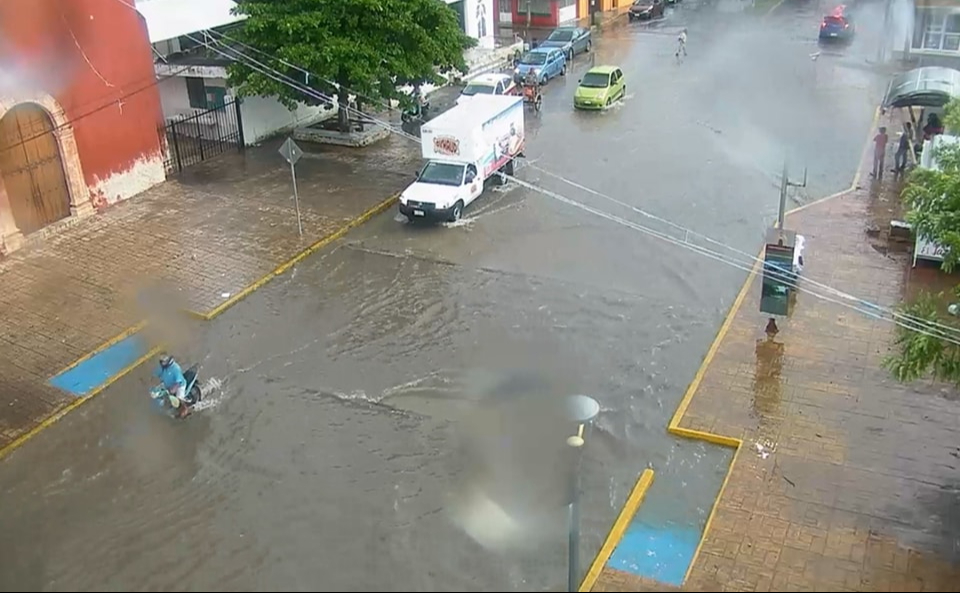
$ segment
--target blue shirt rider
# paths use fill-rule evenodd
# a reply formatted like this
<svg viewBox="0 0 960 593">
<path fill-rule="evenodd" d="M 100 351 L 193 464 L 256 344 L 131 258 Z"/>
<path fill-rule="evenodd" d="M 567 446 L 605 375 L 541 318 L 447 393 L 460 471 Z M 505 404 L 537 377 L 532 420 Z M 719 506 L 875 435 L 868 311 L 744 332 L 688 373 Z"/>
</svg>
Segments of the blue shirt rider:
<svg viewBox="0 0 960 593">
<path fill-rule="evenodd" d="M 160 378 L 165 389 L 169 392 L 171 404 L 176 408 L 180 417 L 186 416 L 188 410 L 188 406 L 185 399 L 186 395 L 186 379 L 180 366 L 170 355 L 162 355 L 159 360 L 159 367 L 154 374 Z"/>
</svg>

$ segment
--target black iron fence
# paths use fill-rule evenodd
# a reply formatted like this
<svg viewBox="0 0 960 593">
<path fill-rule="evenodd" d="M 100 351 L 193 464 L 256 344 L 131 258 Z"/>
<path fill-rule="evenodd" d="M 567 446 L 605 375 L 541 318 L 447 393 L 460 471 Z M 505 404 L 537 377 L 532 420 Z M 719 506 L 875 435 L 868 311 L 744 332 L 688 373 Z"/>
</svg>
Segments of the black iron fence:
<svg viewBox="0 0 960 593">
<path fill-rule="evenodd" d="M 164 146 L 164 163 L 167 174 L 179 173 L 185 168 L 210 159 L 232 149 L 242 150 L 244 146 L 244 138 L 241 114 L 242 99 L 232 98 L 211 108 L 166 122 L 159 130 L 161 142 Z"/>
</svg>

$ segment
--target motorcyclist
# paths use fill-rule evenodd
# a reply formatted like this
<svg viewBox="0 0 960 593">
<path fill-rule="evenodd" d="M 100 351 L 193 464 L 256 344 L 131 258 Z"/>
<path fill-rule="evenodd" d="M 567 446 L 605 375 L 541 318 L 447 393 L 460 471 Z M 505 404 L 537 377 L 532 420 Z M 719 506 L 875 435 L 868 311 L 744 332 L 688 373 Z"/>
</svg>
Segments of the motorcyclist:
<svg viewBox="0 0 960 593">
<path fill-rule="evenodd" d="M 540 81 L 538 74 L 532 70 L 528 70 L 523 80 L 524 86 L 530 87 L 533 91 L 535 95 L 539 93 Z"/>
<path fill-rule="evenodd" d="M 189 406 L 186 400 L 186 379 L 180 366 L 170 355 L 164 354 L 159 359 L 159 367 L 155 373 L 157 377 L 161 379 L 163 387 L 167 390 L 170 400 L 171 405 L 176 409 L 178 418 L 184 418 L 189 412 Z"/>
</svg>

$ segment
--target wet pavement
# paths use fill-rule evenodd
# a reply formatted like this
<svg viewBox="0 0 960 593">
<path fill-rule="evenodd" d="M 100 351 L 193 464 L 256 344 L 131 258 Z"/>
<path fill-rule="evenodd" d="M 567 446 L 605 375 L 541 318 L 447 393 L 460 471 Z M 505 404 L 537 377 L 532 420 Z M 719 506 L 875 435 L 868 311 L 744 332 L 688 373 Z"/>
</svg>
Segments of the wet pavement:
<svg viewBox="0 0 960 593">
<path fill-rule="evenodd" d="M 960 575 L 960 524 L 957 520 L 958 423 L 960 407 L 953 387 L 936 383 L 898 384 L 879 364 L 889 351 L 893 325 L 800 293 L 793 312 L 773 338 L 765 336 L 766 318 L 759 311 L 759 279 L 755 280 L 708 367 L 680 426 L 744 441 L 684 590 L 721 591 L 954 591 Z M 807 236 L 804 275 L 890 308 L 918 287 L 917 276 L 929 276 L 910 266 L 911 255 L 901 246 L 867 230 L 888 227 L 900 189 L 889 173 L 880 185 L 869 180 L 870 156 L 863 161 L 862 188 L 788 216 L 787 227 Z M 668 589 L 622 571 L 606 568 L 592 591 L 651 591 Z M 902 121 L 884 120 L 890 130 L 900 130 Z"/>
<path fill-rule="evenodd" d="M 174 294 L 173 306 L 204 313 L 218 307 L 301 250 L 345 225 L 401 188 L 415 159 L 378 154 L 358 155 L 335 147 L 307 153 L 298 165 L 304 236 L 299 237 L 289 172 L 277 151 L 277 141 L 240 153 L 230 153 L 187 170 L 183 175 L 92 218 L 82 220 L 43 243 L 23 250 L 0 262 L 0 273 L 5 289 L 0 299 L 5 311 L 0 327 L 4 346 L 0 359 L 4 388 L 0 397 L 0 450 L 74 398 L 45 384 L 48 378 L 152 314 L 144 308 L 143 295 L 162 285 L 166 294 Z"/>
<path fill-rule="evenodd" d="M 563 495 L 554 496 L 562 470 L 537 457 L 541 441 L 563 443 L 564 435 L 538 430 L 537 403 L 481 422 L 475 402 L 490 393 L 541 394 L 544 408 L 565 393 L 588 393 L 600 400 L 601 412 L 587 438 L 583 471 L 583 559 L 592 558 L 642 468 L 655 467 L 658 481 L 644 505 L 669 523 L 701 526 L 730 461 L 726 451 L 669 437 L 664 429 L 743 279 L 743 272 L 509 184 L 482 196 L 456 225 L 404 225 L 392 210 L 347 236 L 340 245 L 310 257 L 209 324 L 196 324 L 181 358 L 202 361 L 205 379 L 214 380 L 208 408 L 179 426 L 148 413 L 149 368 L 138 369 L 7 459 L 0 468 L 6 512 L 0 512 L 0 550 L 13 568 L 0 572 L 0 589 L 55 590 L 539 590 L 560 588 L 566 577 Z M 793 198 L 803 201 L 841 190 L 850 183 L 885 77 L 871 73 L 869 34 L 847 51 L 811 59 L 819 16 L 815 7 L 791 7 L 763 21 L 685 3 L 659 23 L 613 27 L 563 78 L 550 82 L 541 114 L 528 113 L 528 165 L 518 174 L 528 181 L 663 231 L 683 235 L 544 172 L 550 172 L 753 253 L 775 214 L 779 172 L 786 155 L 796 171 L 808 167 L 810 184 Z M 462 448 L 468 435 L 487 428 L 509 446 L 507 454 L 486 452 L 514 479 L 497 483 L 497 502 L 505 511 L 462 512 L 476 482 L 491 487 Z M 571 106 L 575 82 L 591 62 L 620 64 L 627 78 L 627 101 L 604 113 L 574 113 Z M 397 137 L 359 169 L 390 154 L 399 176 L 417 165 Z M 689 57 L 680 65 L 672 58 L 678 27 L 689 26 Z M 523 520 L 508 511 L 529 501 L 531 489 L 546 502 Z M 461 529 L 472 518 L 489 529 L 470 529 L 486 548 Z"/>
</svg>

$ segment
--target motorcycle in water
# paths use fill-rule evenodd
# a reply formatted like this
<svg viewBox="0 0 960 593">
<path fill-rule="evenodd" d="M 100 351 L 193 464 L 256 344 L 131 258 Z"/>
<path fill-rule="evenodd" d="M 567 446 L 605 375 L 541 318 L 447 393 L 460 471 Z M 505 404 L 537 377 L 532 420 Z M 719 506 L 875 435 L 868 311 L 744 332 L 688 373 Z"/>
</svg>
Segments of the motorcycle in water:
<svg viewBox="0 0 960 593">
<path fill-rule="evenodd" d="M 401 121 L 404 123 L 409 123 L 418 120 L 425 123 L 430 107 L 430 102 L 425 98 L 421 97 L 420 99 L 414 102 L 413 106 L 405 108 L 401 113 Z"/>
<path fill-rule="evenodd" d="M 195 364 L 183 372 L 186 383 L 185 392 L 186 394 L 184 402 L 180 402 L 175 396 L 171 395 L 164 385 L 159 385 L 150 390 L 150 395 L 152 400 L 159 409 L 175 418 L 178 417 L 179 405 L 187 405 L 189 411 L 202 401 L 202 391 L 198 380 L 199 374 L 199 364 Z"/>
</svg>

